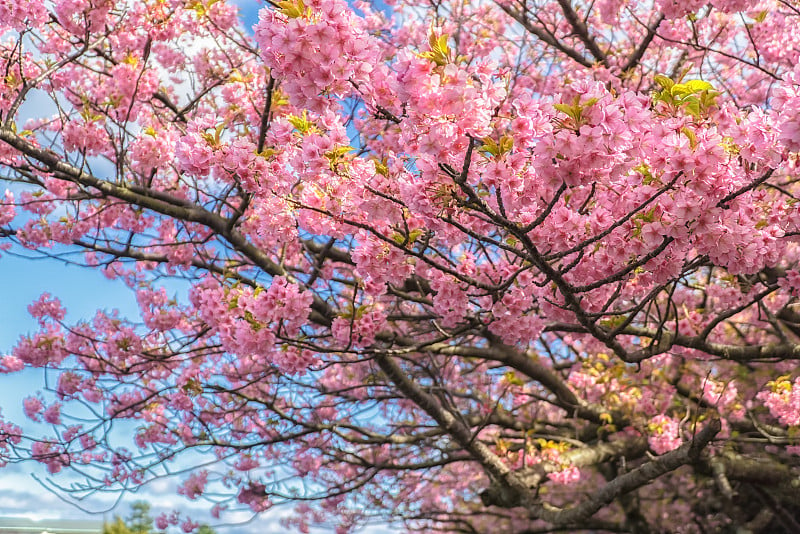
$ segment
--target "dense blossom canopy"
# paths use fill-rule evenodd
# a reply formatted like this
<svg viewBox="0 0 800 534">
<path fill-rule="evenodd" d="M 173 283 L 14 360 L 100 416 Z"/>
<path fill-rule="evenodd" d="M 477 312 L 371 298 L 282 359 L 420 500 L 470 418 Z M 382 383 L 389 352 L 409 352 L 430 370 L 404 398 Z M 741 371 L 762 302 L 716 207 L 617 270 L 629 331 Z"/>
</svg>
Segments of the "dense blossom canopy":
<svg viewBox="0 0 800 534">
<path fill-rule="evenodd" d="M 84 263 L 134 290 L 142 316 L 125 318 L 112 310 L 69 324 L 55 288 L 28 307 L 40 326 L 0 359 L 2 373 L 44 367 L 48 386 L 23 401 L 24 412 L 40 425 L 31 433 L 20 422 L 0 421 L 0 455 L 5 462 L 31 459 L 86 478 L 71 491 L 132 488 L 180 469 L 182 496 L 208 500 L 218 518 L 242 508 L 261 514 L 281 505 L 292 509 L 288 525 L 304 532 L 316 524 L 347 532 L 369 521 L 393 521 L 411 530 L 481 533 L 571 531 L 800 532 L 800 196 L 800 4 L 795 0 L 520 0 L 371 3 L 340 0 L 286 0 L 263 5 L 254 28 L 244 28 L 234 5 L 224 0 L 0 0 L 0 167 L 8 188 L 0 203 L 0 246 Z M 199 526 L 175 513 L 157 521 L 189 531 Z M 200 456 L 205 466 L 185 471 Z"/>
</svg>

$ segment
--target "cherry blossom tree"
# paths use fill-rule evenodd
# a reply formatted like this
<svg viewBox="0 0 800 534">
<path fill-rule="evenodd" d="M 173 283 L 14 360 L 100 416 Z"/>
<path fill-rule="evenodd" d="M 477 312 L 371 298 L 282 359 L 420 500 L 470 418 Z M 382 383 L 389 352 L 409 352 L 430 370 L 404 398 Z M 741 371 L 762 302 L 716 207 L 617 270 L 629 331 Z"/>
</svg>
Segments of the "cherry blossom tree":
<svg viewBox="0 0 800 534">
<path fill-rule="evenodd" d="M 579 0 L 400 1 L 390 6 L 340 0 L 286 0 L 264 4 L 253 29 L 240 24 L 236 6 L 224 0 L 20 0 L 0 2 L 0 167 L 8 188 L 0 206 L 2 247 L 96 269 L 134 290 L 142 316 L 126 318 L 111 310 L 68 324 L 55 287 L 29 307 L 40 326 L 0 359 L 4 374 L 40 367 L 48 382 L 23 402 L 34 427 L 1 421 L 2 460 L 44 462 L 56 482 L 70 473 L 84 482 L 64 487 L 74 494 L 135 488 L 161 476 L 177 476 L 186 499 L 206 499 L 218 518 L 242 507 L 258 514 L 282 506 L 292 510 L 287 525 L 304 533 L 317 524 L 344 533 L 371 521 L 394 522 L 410 530 L 476 533 L 593 532 L 800 532 L 800 245 L 800 184 L 800 4 L 793 0 Z M 158 519 L 157 528 L 200 526 L 175 513 Z"/>
</svg>

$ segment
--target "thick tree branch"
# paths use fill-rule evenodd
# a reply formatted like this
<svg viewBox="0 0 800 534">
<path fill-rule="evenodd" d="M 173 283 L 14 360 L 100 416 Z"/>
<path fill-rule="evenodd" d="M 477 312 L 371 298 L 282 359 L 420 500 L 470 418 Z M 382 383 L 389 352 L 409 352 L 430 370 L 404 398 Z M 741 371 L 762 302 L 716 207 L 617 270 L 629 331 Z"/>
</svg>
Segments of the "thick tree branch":
<svg viewBox="0 0 800 534">
<path fill-rule="evenodd" d="M 531 510 L 533 515 L 556 525 L 578 523 L 589 518 L 606 505 L 614 501 L 618 496 L 628 493 L 645 485 L 658 477 L 676 470 L 682 466 L 699 461 L 702 451 L 721 430 L 721 424 L 719 420 L 711 420 L 692 440 L 683 444 L 677 449 L 664 454 L 627 473 L 619 476 L 597 491 L 589 495 L 586 500 L 571 508 L 561 509 L 546 504 L 536 505 Z"/>
<path fill-rule="evenodd" d="M 531 502 L 533 496 L 530 490 L 504 462 L 492 452 L 480 441 L 475 439 L 470 429 L 451 413 L 442 407 L 439 401 L 434 397 L 426 393 L 395 363 L 391 357 L 380 353 L 375 353 L 375 361 L 385 374 L 405 396 L 416 404 L 448 432 L 459 445 L 469 452 L 474 459 L 483 467 L 491 478 L 498 483 L 504 493 L 513 494 L 513 500 L 519 504 Z"/>
</svg>

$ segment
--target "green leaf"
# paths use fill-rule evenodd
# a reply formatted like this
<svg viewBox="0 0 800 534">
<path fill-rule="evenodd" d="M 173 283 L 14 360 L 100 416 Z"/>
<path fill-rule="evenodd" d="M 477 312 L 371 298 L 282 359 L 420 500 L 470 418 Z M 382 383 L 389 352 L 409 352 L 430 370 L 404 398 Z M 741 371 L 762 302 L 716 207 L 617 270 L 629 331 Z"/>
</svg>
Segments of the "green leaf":
<svg viewBox="0 0 800 534">
<path fill-rule="evenodd" d="M 217 146 L 220 144 L 221 137 L 223 130 L 224 132 L 225 125 L 224 123 L 220 123 L 215 129 L 213 136 L 214 145 Z"/>
<path fill-rule="evenodd" d="M 409 243 L 414 243 L 419 237 L 425 233 L 422 229 L 414 229 L 409 233 L 408 240 Z"/>
<path fill-rule="evenodd" d="M 506 382 L 512 385 L 519 386 L 524 386 L 524 381 L 517 376 L 513 371 L 509 371 L 504 373 L 503 377 Z"/>
<path fill-rule="evenodd" d="M 702 91 L 713 91 L 714 89 L 712 85 L 708 82 L 701 80 L 690 80 L 683 84 L 693 93 L 698 93 Z"/>
<path fill-rule="evenodd" d="M 291 115 L 287 116 L 288 122 L 301 134 L 306 134 L 317 129 L 313 122 L 308 119 L 306 111 L 303 111 L 302 115 L 299 116 L 295 115 Z"/>
<path fill-rule="evenodd" d="M 627 319 L 627 316 L 623 315 L 616 315 L 601 320 L 600 325 L 606 328 L 612 329 L 617 327 L 624 323 Z"/>
<path fill-rule="evenodd" d="M 686 113 L 696 118 L 700 118 L 704 112 L 716 105 L 716 98 L 719 94 L 708 81 L 700 80 L 689 80 L 683 83 L 677 83 L 663 75 L 657 75 L 653 78 L 657 84 L 662 87 L 662 90 L 654 93 L 653 98 L 654 102 L 663 102 L 672 107 L 682 107 Z"/>
<path fill-rule="evenodd" d="M 654 81 L 664 89 L 669 91 L 675 83 L 668 77 L 664 75 L 659 74 L 654 77 Z"/>
<path fill-rule="evenodd" d="M 418 57 L 429 60 L 435 63 L 439 66 L 443 66 L 449 63 L 451 52 L 447 43 L 449 36 L 445 34 L 437 36 L 432 26 L 431 27 L 428 40 L 430 51 L 418 53 Z"/>
<path fill-rule="evenodd" d="M 355 150 L 354 148 L 348 145 L 344 145 L 342 146 L 338 146 L 327 152 L 323 156 L 328 159 L 330 168 L 334 172 L 340 163 L 346 163 L 344 157 L 350 152 Z"/>
<path fill-rule="evenodd" d="M 304 0 L 296 0 L 296 2 L 285 0 L 286 1 L 277 2 L 278 11 L 285 15 L 290 19 L 304 17 L 307 13 L 307 9 L 303 1 Z"/>
<path fill-rule="evenodd" d="M 483 144 L 477 149 L 482 152 L 483 152 L 487 155 L 492 156 L 498 156 L 500 153 L 500 148 L 494 139 L 488 137 L 483 140 Z"/>
<path fill-rule="evenodd" d="M 696 135 L 692 130 L 687 127 L 682 127 L 681 131 L 689 140 L 690 145 L 692 149 L 696 148 L 697 144 L 697 139 Z"/>
<path fill-rule="evenodd" d="M 509 136 L 505 135 L 501 138 L 499 147 L 501 154 L 505 154 L 511 151 L 513 147 L 513 138 Z"/>
<path fill-rule="evenodd" d="M 578 112 L 573 105 L 566 104 L 560 103 L 556 103 L 552 105 L 556 110 L 561 111 L 575 120 L 577 120 L 577 116 Z"/>
<path fill-rule="evenodd" d="M 386 177 L 390 176 L 389 175 L 389 168 L 385 159 L 380 160 L 376 159 L 372 161 L 374 162 L 375 168 L 376 173 Z"/>
<path fill-rule="evenodd" d="M 437 41 L 437 46 L 433 49 L 437 50 L 446 56 L 450 52 L 449 47 L 447 43 L 449 36 L 446 34 L 444 34 L 439 37 Z"/>
<path fill-rule="evenodd" d="M 672 86 L 669 91 L 671 95 L 676 96 L 683 96 L 689 94 L 691 94 L 691 90 L 689 88 L 687 84 L 679 83 Z"/>
</svg>

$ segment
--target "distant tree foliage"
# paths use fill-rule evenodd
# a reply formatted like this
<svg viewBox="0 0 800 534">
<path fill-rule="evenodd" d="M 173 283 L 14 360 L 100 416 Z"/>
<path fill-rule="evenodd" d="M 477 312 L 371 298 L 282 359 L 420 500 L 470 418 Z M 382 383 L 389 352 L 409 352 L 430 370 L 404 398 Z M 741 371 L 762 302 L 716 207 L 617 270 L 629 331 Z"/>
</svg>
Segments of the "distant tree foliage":
<svg viewBox="0 0 800 534">
<path fill-rule="evenodd" d="M 110 523 L 105 523 L 103 529 L 103 534 L 164 534 L 161 530 L 155 529 L 154 520 L 150 514 L 151 506 L 147 501 L 140 500 L 132 503 L 130 514 L 125 518 L 115 515 L 114 520 Z M 215 530 L 207 524 L 200 524 L 195 531 L 196 534 L 216 534 Z"/>
</svg>

